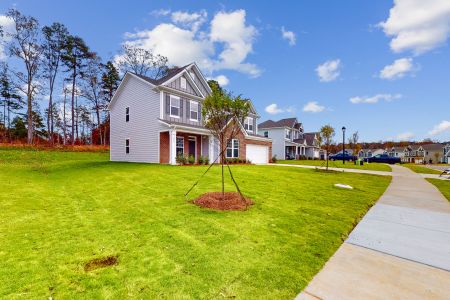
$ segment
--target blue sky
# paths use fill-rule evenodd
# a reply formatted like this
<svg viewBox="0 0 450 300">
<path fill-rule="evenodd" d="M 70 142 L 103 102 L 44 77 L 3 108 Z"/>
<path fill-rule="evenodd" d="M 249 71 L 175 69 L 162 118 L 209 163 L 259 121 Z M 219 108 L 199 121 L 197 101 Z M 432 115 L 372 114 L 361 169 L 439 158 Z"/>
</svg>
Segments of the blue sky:
<svg viewBox="0 0 450 300">
<path fill-rule="evenodd" d="M 109 1 L 106 7 L 98 1 L 54 1 L 41 1 L 1 0 L 0 15 L 13 5 L 23 13 L 35 16 L 43 25 L 56 21 L 64 23 L 72 33 L 81 36 L 92 49 L 107 59 L 117 54 L 121 44 L 126 41 L 150 48 L 168 56 L 170 61 L 179 65 L 195 59 L 207 77 L 217 77 L 228 82 L 226 88 L 252 99 L 261 116 L 261 121 L 296 116 L 304 125 L 306 131 L 315 131 L 328 122 L 336 128 L 347 127 L 349 132 L 358 130 L 362 141 L 368 141 L 430 138 L 443 141 L 450 140 L 450 54 L 448 43 L 450 20 L 449 0 L 421 1 L 417 0 L 377 1 L 293 1 L 289 3 L 262 1 L 194 1 L 126 1 Z M 339 129 L 336 139 L 341 140 Z"/>
</svg>

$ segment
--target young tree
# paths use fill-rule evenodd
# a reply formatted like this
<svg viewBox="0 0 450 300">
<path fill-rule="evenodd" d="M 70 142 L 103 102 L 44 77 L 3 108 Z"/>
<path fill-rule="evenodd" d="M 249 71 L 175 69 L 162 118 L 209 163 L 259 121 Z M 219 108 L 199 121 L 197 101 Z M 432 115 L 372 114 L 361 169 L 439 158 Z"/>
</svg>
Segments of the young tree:
<svg viewBox="0 0 450 300">
<path fill-rule="evenodd" d="M 224 164 L 226 160 L 225 152 L 227 148 L 228 142 L 232 140 L 239 133 L 241 129 L 240 121 L 245 119 L 248 114 L 250 108 L 250 104 L 239 96 L 235 97 L 230 93 L 213 84 L 211 84 L 212 93 L 206 97 L 203 103 L 202 112 L 205 127 L 210 130 L 211 134 L 220 142 L 220 157 L 222 177 L 222 196 L 224 197 L 225 192 L 224 185 Z"/>
<path fill-rule="evenodd" d="M 37 81 L 39 73 L 39 68 L 42 49 L 40 45 L 40 33 L 38 21 L 32 17 L 22 15 L 17 9 L 10 9 L 6 15 L 13 20 L 14 26 L 14 30 L 10 32 L 5 33 L 10 40 L 8 47 L 9 55 L 14 57 L 23 62 L 25 69 L 25 73 L 18 71 L 13 72 L 19 81 L 19 85 L 25 94 L 27 99 L 27 122 L 28 126 L 27 133 L 27 141 L 30 145 L 33 141 L 33 120 L 32 116 L 33 108 L 33 98 L 37 89 Z"/>
<path fill-rule="evenodd" d="M 158 79 L 166 75 L 168 70 L 168 58 L 158 54 L 155 55 L 152 51 L 141 48 L 136 46 L 125 44 L 122 48 L 121 54 L 118 59 L 118 64 L 120 69 L 123 74 L 129 71 L 133 72 L 139 75 L 147 76 L 154 79 Z"/>
<path fill-rule="evenodd" d="M 67 69 L 66 71 L 70 73 L 70 79 L 72 80 L 71 99 L 71 142 L 73 146 L 75 142 L 75 119 L 76 121 L 75 111 L 76 109 L 75 100 L 77 85 L 77 79 L 82 73 L 86 65 L 86 60 L 92 57 L 94 54 L 90 52 L 88 47 L 85 43 L 80 37 L 69 35 L 66 39 L 64 48 L 63 53 L 61 57 L 63 63 L 66 65 Z"/>
<path fill-rule="evenodd" d="M 334 128 L 330 125 L 326 125 L 321 128 L 320 133 L 322 141 L 324 144 L 326 148 L 327 154 L 326 166 L 326 170 L 328 171 L 329 159 L 329 155 L 332 143 L 333 143 L 333 138 L 335 134 L 335 132 Z"/>
<path fill-rule="evenodd" d="M 102 88 L 101 84 L 100 75 L 102 70 L 101 59 L 97 56 L 93 56 L 92 58 L 88 59 L 85 70 L 82 75 L 83 81 L 81 92 L 82 96 L 91 102 L 94 111 L 96 115 L 97 121 L 97 128 L 99 129 L 100 141 L 102 145 L 104 144 L 103 137 L 101 129 L 101 111 L 105 108 L 105 104 L 102 97 Z"/>
<path fill-rule="evenodd" d="M 53 23 L 52 25 L 43 27 L 42 31 L 44 39 L 43 46 L 43 64 L 44 78 L 48 80 L 49 95 L 49 99 L 47 113 L 47 127 L 49 135 L 49 142 L 53 145 L 53 130 L 54 126 L 53 121 L 53 94 L 55 82 L 57 75 L 66 41 L 69 34 L 68 31 L 64 25 L 60 23 Z"/>
</svg>

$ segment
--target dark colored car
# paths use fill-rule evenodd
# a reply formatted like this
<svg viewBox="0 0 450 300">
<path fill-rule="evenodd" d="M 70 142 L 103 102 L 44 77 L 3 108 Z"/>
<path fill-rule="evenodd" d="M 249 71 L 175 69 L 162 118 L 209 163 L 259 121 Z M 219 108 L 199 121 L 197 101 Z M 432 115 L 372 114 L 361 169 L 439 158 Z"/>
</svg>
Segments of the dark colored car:
<svg viewBox="0 0 450 300">
<path fill-rule="evenodd" d="M 345 156 L 344 156 L 342 152 L 335 154 L 329 156 L 329 159 L 334 161 L 335 160 L 337 161 L 345 159 L 345 161 L 352 161 L 357 159 L 357 157 L 352 155 L 349 155 L 346 151 Z"/>
<path fill-rule="evenodd" d="M 374 162 L 381 163 L 385 163 L 392 164 L 399 163 L 401 162 L 400 158 L 396 157 L 392 157 L 386 154 L 378 154 L 374 156 L 369 158 L 364 159 L 364 161 L 368 161 L 370 163 Z"/>
</svg>

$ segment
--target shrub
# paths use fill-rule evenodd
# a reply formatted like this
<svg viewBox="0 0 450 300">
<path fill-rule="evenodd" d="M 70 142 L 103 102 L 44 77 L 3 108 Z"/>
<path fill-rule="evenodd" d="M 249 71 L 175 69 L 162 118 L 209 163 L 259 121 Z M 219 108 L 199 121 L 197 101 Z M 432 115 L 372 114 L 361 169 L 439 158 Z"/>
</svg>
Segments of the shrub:
<svg viewBox="0 0 450 300">
<path fill-rule="evenodd" d="M 189 164 L 194 164 L 195 162 L 195 157 L 193 155 L 189 155 L 188 160 Z"/>
<path fill-rule="evenodd" d="M 198 159 L 198 164 L 203 164 L 204 162 L 204 158 L 201 154 Z"/>
<path fill-rule="evenodd" d="M 186 163 L 187 161 L 185 156 L 182 155 L 178 155 L 176 158 L 176 162 L 181 165 L 187 164 Z"/>
<path fill-rule="evenodd" d="M 204 159 L 204 163 L 205 165 L 209 165 L 209 157 L 205 157 Z"/>
<path fill-rule="evenodd" d="M 277 157 L 275 154 L 272 158 L 272 162 L 275 163 L 277 162 Z"/>
<path fill-rule="evenodd" d="M 233 158 L 233 162 L 234 164 L 239 163 L 239 158 Z"/>
</svg>

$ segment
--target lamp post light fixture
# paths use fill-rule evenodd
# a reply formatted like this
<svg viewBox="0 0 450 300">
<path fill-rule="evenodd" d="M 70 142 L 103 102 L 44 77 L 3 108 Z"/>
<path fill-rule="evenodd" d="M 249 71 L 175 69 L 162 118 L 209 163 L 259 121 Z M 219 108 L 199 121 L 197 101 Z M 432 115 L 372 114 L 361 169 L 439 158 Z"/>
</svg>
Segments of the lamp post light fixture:
<svg viewBox="0 0 450 300">
<path fill-rule="evenodd" d="M 345 133 L 346 127 L 344 126 L 342 127 L 343 137 L 343 164 L 345 164 Z"/>
</svg>

